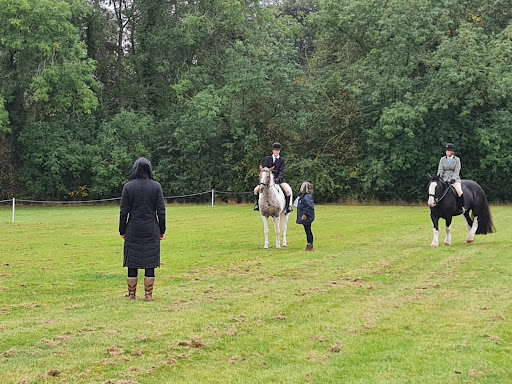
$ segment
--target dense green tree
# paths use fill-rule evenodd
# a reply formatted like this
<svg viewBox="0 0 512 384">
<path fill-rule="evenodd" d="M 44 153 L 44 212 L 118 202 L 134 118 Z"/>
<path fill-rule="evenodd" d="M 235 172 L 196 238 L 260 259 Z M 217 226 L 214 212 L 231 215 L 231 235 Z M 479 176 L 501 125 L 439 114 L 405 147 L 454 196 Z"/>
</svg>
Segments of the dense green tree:
<svg viewBox="0 0 512 384">
<path fill-rule="evenodd" d="M 416 200 L 425 198 L 426 173 L 434 173 L 445 142 L 455 142 L 463 165 L 463 176 L 480 182 L 493 200 L 511 201 L 511 105 L 512 65 L 511 0 L 490 2 L 482 0 L 434 2 L 427 0 L 286 0 L 282 1 L 214 0 L 196 2 L 144 0 L 0 0 L 0 195 L 6 197 L 21 193 L 31 197 L 64 198 L 117 197 L 134 160 L 140 156 L 150 157 L 167 196 L 201 192 L 213 188 L 232 192 L 252 191 L 259 166 L 273 141 L 281 141 L 287 164 L 287 179 L 296 191 L 303 180 L 314 182 L 317 201 L 337 201 L 347 199 Z"/>
<path fill-rule="evenodd" d="M 445 141 L 457 142 L 463 162 L 463 177 L 477 176 L 482 155 L 477 137 L 486 137 L 474 131 L 475 123 L 496 125 L 503 120 L 503 109 L 508 109 L 509 95 L 499 83 L 510 76 L 510 66 L 504 58 L 496 61 L 496 54 L 506 55 L 503 36 L 495 35 L 498 26 L 486 29 L 481 10 L 482 2 L 449 2 L 433 4 L 429 1 L 334 1 L 326 0 L 317 21 L 321 31 L 321 40 L 317 52 L 317 65 L 329 75 L 325 81 L 330 82 L 334 73 L 341 78 L 341 86 L 356 100 L 360 113 L 356 123 L 364 140 L 358 148 L 365 156 L 358 173 L 364 196 L 386 199 L 392 198 L 413 199 L 420 198 L 424 192 L 423 175 L 435 171 Z M 508 128 L 502 126 L 500 133 L 495 129 L 493 134 L 509 138 Z M 485 184 L 487 176 L 477 180 Z M 493 13 L 487 4 L 485 12 Z M 502 153 L 504 163 L 509 155 Z M 493 48 L 498 43 L 500 51 Z M 500 118 L 494 118 L 496 112 Z"/>
<path fill-rule="evenodd" d="M 101 125 L 92 150 L 94 154 L 92 161 L 92 179 L 90 187 L 90 192 L 93 197 L 119 196 L 122 191 L 122 186 L 135 160 L 140 157 L 151 157 L 147 143 L 154 131 L 154 125 L 153 118 L 147 114 L 130 111 L 123 111 L 114 116 L 112 120 L 103 122 Z"/>
<path fill-rule="evenodd" d="M 17 141 L 19 150 L 18 159 L 22 165 L 19 169 L 19 177 L 31 195 L 50 200 L 61 199 L 77 199 L 89 197 L 87 189 L 90 184 L 92 175 L 92 146 L 91 139 L 94 135 L 94 120 L 90 118 L 85 118 L 79 121 L 72 119 L 58 119 L 54 118 L 48 121 L 37 121 L 27 123 L 19 133 Z"/>
<path fill-rule="evenodd" d="M 19 177 L 26 185 L 30 193 L 49 195 L 62 195 L 64 180 L 58 179 L 50 183 L 55 167 L 53 152 L 53 142 L 43 134 L 53 131 L 54 125 L 68 124 L 73 127 L 78 115 L 91 113 L 98 105 L 96 92 L 100 88 L 94 77 L 95 63 L 84 55 L 84 47 L 79 39 L 77 30 L 70 21 L 72 14 L 70 5 L 65 2 L 42 0 L 27 1 L 21 0 L 1 0 L 0 5 L 0 75 L 3 80 L 0 84 L 0 99 L 5 100 L 1 111 L 3 131 L 9 128 L 12 133 L 8 142 L 13 146 L 13 161 L 19 161 Z M 47 172 L 49 186 L 43 188 L 41 180 L 33 180 L 37 176 L 44 177 Z M 70 128 L 54 129 L 62 133 L 62 137 L 69 137 Z M 37 161 L 41 162 L 40 169 L 33 169 Z M 68 161 L 74 156 L 70 153 Z M 59 167 L 67 167 L 64 163 Z"/>
<path fill-rule="evenodd" d="M 295 22 L 289 18 L 276 18 L 276 9 L 269 7 L 255 7 L 251 1 L 214 2 L 176 5 L 176 12 L 159 12 L 159 17 L 146 22 L 141 7 L 141 25 L 152 23 L 151 35 L 139 38 L 150 41 L 167 36 L 168 46 L 150 46 L 156 54 L 148 54 L 144 46 L 140 46 L 138 54 L 160 64 L 160 72 L 167 81 L 141 80 L 144 84 L 152 84 L 152 94 L 163 95 L 157 102 L 170 104 L 163 110 L 168 112 L 167 126 L 160 125 L 162 142 L 156 154 L 161 170 L 170 176 L 164 182 L 172 192 L 194 192 L 207 190 L 213 186 L 226 190 L 248 190 L 256 181 L 255 173 L 272 140 L 285 139 L 293 114 L 297 108 L 294 94 L 298 87 L 293 83 L 300 73 L 295 66 L 297 52 L 294 47 Z M 146 69 L 151 65 L 145 65 L 140 78 L 145 79 Z M 164 25 L 156 24 L 160 20 Z"/>
<path fill-rule="evenodd" d="M 60 2 L 40 0 L 29 2 L 21 0 L 17 1 L 4 1 L 0 3 L 1 65 L 1 69 L 5 79 L 2 85 L 2 94 L 5 99 L 10 116 L 17 115 L 24 120 L 33 120 L 48 118 L 64 111 L 70 111 L 74 113 L 89 113 L 99 105 L 94 91 L 97 85 L 92 74 L 95 67 L 93 62 L 85 57 L 83 47 L 79 40 L 76 28 L 67 20 L 72 16 L 67 2 Z"/>
</svg>

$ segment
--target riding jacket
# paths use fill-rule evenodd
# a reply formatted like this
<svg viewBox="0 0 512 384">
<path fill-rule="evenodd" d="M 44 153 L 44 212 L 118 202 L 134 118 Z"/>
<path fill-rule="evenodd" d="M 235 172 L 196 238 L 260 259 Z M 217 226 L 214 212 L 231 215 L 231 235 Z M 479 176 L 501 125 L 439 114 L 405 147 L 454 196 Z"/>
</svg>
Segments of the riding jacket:
<svg viewBox="0 0 512 384">
<path fill-rule="evenodd" d="M 449 158 L 445 156 L 441 158 L 439 163 L 437 175 L 441 177 L 444 181 L 449 182 L 452 180 L 459 183 L 461 182 L 460 173 L 461 167 L 461 163 L 460 158 L 454 155 L 452 158 L 450 165 L 449 162 Z"/>
<path fill-rule="evenodd" d="M 265 158 L 263 166 L 268 168 L 275 167 L 272 173 L 273 173 L 274 177 L 274 181 L 276 184 L 280 184 L 284 182 L 285 182 L 284 176 L 285 166 L 285 159 L 282 157 L 276 158 L 275 162 L 273 161 L 273 157 L 270 155 Z"/>
</svg>

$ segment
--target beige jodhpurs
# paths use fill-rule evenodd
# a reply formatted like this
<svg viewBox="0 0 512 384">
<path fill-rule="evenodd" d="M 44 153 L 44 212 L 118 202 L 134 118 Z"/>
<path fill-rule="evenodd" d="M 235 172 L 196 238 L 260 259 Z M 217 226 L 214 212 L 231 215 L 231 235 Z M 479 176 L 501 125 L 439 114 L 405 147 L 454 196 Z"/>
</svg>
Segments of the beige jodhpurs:
<svg viewBox="0 0 512 384">
<path fill-rule="evenodd" d="M 461 186 L 461 183 L 459 182 L 455 182 L 454 184 L 453 182 L 453 187 L 454 187 L 456 191 L 458 196 L 460 197 L 463 193 Z"/>
</svg>

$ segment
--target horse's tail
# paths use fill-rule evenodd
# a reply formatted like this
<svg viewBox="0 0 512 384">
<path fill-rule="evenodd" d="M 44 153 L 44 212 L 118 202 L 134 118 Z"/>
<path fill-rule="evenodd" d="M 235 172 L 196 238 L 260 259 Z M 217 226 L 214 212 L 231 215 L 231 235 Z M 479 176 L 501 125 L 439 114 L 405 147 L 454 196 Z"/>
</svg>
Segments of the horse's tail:
<svg viewBox="0 0 512 384">
<path fill-rule="evenodd" d="M 495 232 L 495 228 L 492 219 L 490 211 L 488 202 L 484 191 L 482 189 L 482 205 L 479 210 L 478 221 L 478 226 L 476 234 L 486 234 Z"/>
</svg>

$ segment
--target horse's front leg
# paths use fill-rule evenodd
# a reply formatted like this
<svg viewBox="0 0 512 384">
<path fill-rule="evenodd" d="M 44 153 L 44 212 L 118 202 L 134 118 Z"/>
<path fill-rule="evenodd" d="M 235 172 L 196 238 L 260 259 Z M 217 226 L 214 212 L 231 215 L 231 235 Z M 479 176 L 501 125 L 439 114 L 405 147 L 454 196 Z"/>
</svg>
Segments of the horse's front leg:
<svg viewBox="0 0 512 384">
<path fill-rule="evenodd" d="M 285 249 L 287 246 L 287 223 L 289 218 L 289 214 L 283 214 L 281 215 L 281 219 L 283 222 L 283 229 L 282 227 L 283 235 L 283 239 L 282 244 Z"/>
<path fill-rule="evenodd" d="M 431 244 L 429 245 L 432 247 L 438 247 L 439 243 L 439 217 L 435 216 L 431 211 L 431 218 L 433 225 L 433 239 Z"/>
<path fill-rule="evenodd" d="M 281 248 L 280 241 L 280 217 L 279 215 L 273 218 L 276 237 L 276 242 L 275 246 L 278 250 L 279 249 Z"/>
<path fill-rule="evenodd" d="M 265 238 L 264 245 L 264 249 L 268 249 L 269 245 L 268 236 L 269 231 L 268 222 L 268 217 L 266 217 L 262 215 L 261 217 L 264 225 L 264 234 Z"/>
<path fill-rule="evenodd" d="M 473 220 L 473 222 L 471 228 L 469 229 L 466 241 L 467 244 L 470 244 L 474 242 L 476 231 L 477 233 L 478 225 L 478 216 L 475 216 Z"/>
<path fill-rule="evenodd" d="M 446 219 L 446 235 L 444 241 L 444 245 L 449 246 L 451 245 L 451 229 L 452 217 L 450 217 Z"/>
</svg>

